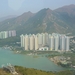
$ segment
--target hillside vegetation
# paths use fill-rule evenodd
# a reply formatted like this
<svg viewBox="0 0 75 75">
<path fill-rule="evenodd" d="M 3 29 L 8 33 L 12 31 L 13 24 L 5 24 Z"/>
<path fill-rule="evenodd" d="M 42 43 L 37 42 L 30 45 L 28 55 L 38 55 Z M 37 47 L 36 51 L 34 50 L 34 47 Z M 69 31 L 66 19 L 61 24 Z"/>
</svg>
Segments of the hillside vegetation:
<svg viewBox="0 0 75 75">
<path fill-rule="evenodd" d="M 4 45 L 10 46 L 14 46 L 18 45 L 17 42 L 20 42 L 20 37 L 8 37 L 10 38 L 0 39 L 0 46 L 6 46 Z M 20 47 L 20 44 L 19 45 Z"/>
<path fill-rule="evenodd" d="M 40 70 L 38 70 L 30 68 L 26 68 L 19 66 L 15 66 L 16 71 L 18 74 L 19 75 L 75 75 L 75 71 L 66 71 L 56 72 L 52 73 L 54 72 L 48 72 Z M 11 73 L 7 72 L 2 69 L 0 69 L 0 75 L 13 75 Z"/>
</svg>

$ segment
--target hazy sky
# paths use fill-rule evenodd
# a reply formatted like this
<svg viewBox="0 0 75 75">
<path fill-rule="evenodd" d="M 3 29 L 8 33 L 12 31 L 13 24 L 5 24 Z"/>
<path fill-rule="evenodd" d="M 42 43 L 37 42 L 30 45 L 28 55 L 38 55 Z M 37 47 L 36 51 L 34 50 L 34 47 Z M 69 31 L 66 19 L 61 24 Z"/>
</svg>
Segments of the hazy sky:
<svg viewBox="0 0 75 75">
<path fill-rule="evenodd" d="M 34 13 L 44 8 L 49 8 L 53 10 L 57 8 L 61 7 L 65 5 L 75 4 L 75 0 L 0 0 L 0 17 L 2 17 L 10 15 L 18 15 L 28 11 L 34 12 Z"/>
</svg>

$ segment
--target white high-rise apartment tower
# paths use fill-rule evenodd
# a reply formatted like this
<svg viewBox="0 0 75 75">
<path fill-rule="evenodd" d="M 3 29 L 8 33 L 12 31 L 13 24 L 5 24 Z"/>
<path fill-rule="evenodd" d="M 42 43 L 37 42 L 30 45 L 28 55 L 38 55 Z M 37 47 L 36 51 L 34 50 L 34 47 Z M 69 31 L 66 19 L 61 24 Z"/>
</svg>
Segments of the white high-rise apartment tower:
<svg viewBox="0 0 75 75">
<path fill-rule="evenodd" d="M 24 45 L 25 50 L 28 50 L 29 48 L 29 38 L 27 34 L 26 34 L 24 39 L 25 39 L 24 43 L 25 41 L 25 47 Z"/>
<path fill-rule="evenodd" d="M 24 36 L 23 34 L 20 36 L 21 40 L 21 47 L 24 47 L 25 46 L 24 42 L 25 43 L 24 39 L 25 41 Z"/>
<path fill-rule="evenodd" d="M 54 38 L 55 37 L 51 36 L 49 38 L 49 46 L 50 50 L 53 50 L 54 48 Z"/>
<path fill-rule="evenodd" d="M 64 34 L 63 36 L 60 36 L 60 50 L 64 51 L 66 46 L 65 38 Z"/>
<path fill-rule="evenodd" d="M 29 46 L 30 50 L 34 50 L 34 36 L 32 34 L 29 38 Z"/>
<path fill-rule="evenodd" d="M 34 36 L 35 42 L 35 49 L 36 51 L 39 47 L 38 46 L 38 39 L 37 35 Z"/>
<path fill-rule="evenodd" d="M 42 34 L 37 33 L 39 34 L 37 34 L 38 38 L 38 42 L 39 48 L 42 47 L 43 41 L 42 36 L 43 38 Z"/>
<path fill-rule="evenodd" d="M 66 51 L 70 51 L 69 50 L 70 38 L 66 36 L 66 41 L 65 39 L 66 43 Z"/>
<path fill-rule="evenodd" d="M 59 45 L 59 38 L 57 34 L 55 37 L 54 35 L 54 42 L 55 40 L 54 45 L 55 43 L 54 47 L 57 52 Z"/>
</svg>

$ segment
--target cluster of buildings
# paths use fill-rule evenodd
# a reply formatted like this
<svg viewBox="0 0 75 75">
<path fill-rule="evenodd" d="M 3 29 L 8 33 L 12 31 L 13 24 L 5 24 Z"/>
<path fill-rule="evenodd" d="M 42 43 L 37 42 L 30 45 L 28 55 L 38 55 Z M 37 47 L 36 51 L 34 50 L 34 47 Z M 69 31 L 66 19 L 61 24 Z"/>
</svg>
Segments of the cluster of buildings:
<svg viewBox="0 0 75 75">
<path fill-rule="evenodd" d="M 57 50 L 65 51 L 69 51 L 69 47 L 70 39 L 69 37 L 63 34 L 51 33 L 53 34 L 43 33 L 37 33 L 39 34 L 34 35 L 36 34 L 32 34 L 26 35 L 28 34 L 24 35 L 23 34 L 20 36 L 21 40 L 21 47 L 22 47 L 26 50 L 47 50 L 54 51 L 52 50 L 59 51 Z"/>
<path fill-rule="evenodd" d="M 9 31 L 1 31 L 0 34 L 0 39 L 4 39 L 10 37 L 16 36 L 16 31 L 15 30 L 11 30 Z"/>
</svg>

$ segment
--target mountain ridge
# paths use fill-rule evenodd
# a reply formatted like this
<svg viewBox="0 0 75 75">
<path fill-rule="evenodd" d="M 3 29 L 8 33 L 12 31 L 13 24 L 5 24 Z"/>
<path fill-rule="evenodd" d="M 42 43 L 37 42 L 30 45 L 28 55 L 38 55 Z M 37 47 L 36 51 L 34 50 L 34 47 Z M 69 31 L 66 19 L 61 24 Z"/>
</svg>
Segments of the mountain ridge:
<svg viewBox="0 0 75 75">
<path fill-rule="evenodd" d="M 0 31 L 4 30 L 8 30 L 15 29 L 17 31 L 18 35 L 22 34 L 23 32 L 23 34 L 30 33 L 39 33 L 43 32 L 54 33 L 52 32 L 59 33 L 67 34 L 68 33 L 75 34 L 74 32 L 75 32 L 74 28 L 75 30 L 75 5 L 66 5 L 68 6 L 61 7 L 57 9 L 53 10 L 49 9 L 50 8 L 45 8 L 41 10 L 36 13 L 33 13 L 29 11 L 30 12 L 26 12 L 19 16 L 18 17 L 9 19 L 2 22 L 0 22 Z"/>
</svg>

